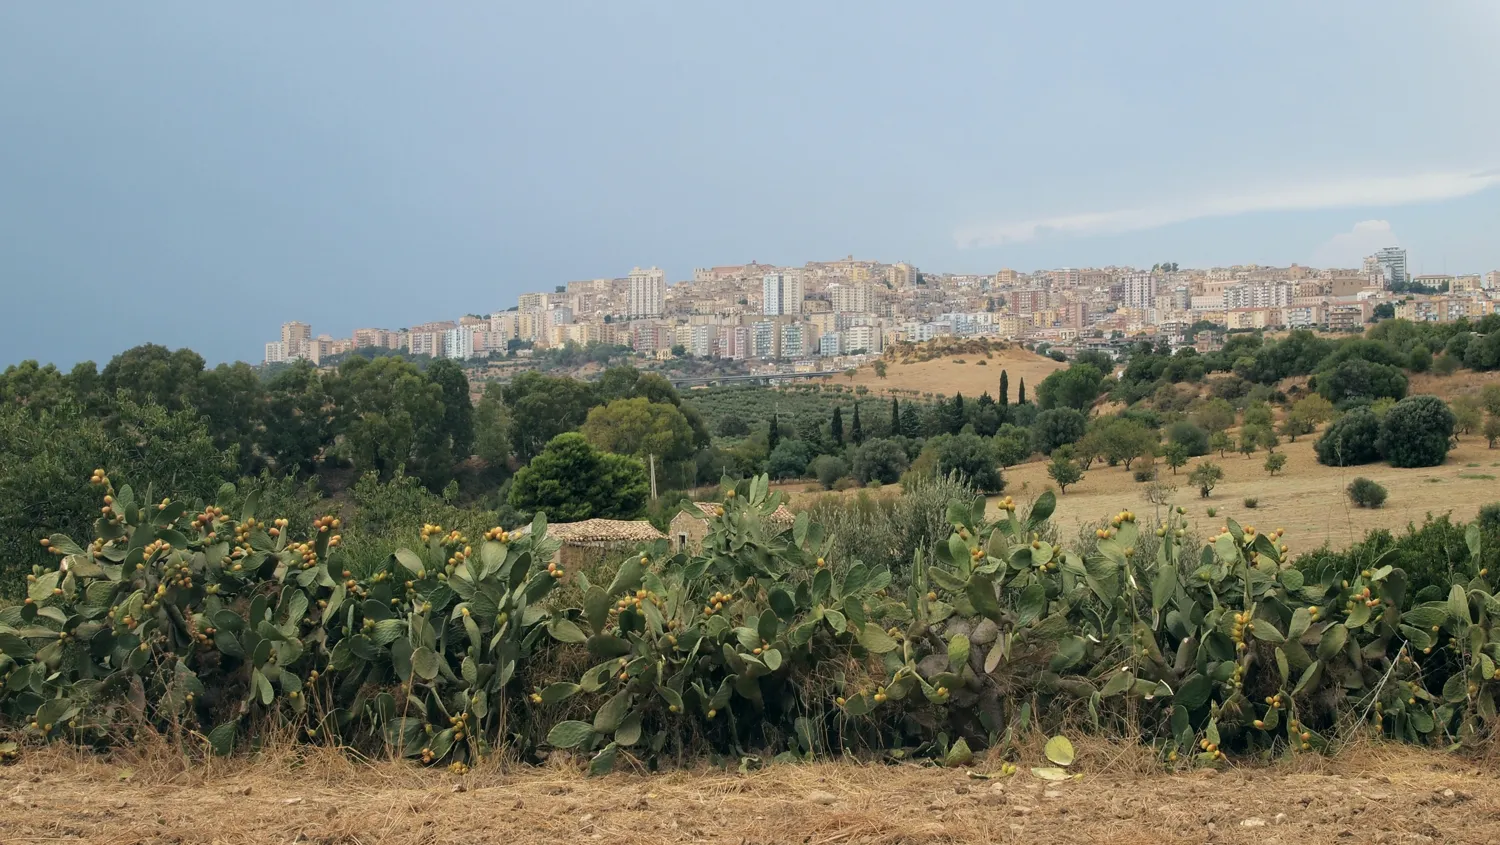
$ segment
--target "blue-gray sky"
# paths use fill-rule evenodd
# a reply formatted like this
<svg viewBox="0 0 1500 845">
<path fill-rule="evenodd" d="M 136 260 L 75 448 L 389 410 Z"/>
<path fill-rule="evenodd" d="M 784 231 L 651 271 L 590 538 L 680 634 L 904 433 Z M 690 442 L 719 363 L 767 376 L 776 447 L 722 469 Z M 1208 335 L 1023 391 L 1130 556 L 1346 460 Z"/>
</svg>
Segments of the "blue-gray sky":
<svg viewBox="0 0 1500 845">
<path fill-rule="evenodd" d="M 1267 0 L 1258 3 L 1144 2 L 513 2 L 347 2 L 310 3 L 2 3 L 0 15 L 0 366 L 31 357 L 66 365 L 149 341 L 196 348 L 210 360 L 257 359 L 283 320 L 300 319 L 338 337 L 361 325 L 396 327 L 511 306 L 518 293 L 659 264 L 677 281 L 697 266 L 751 261 L 797 263 L 849 254 L 961 272 L 1174 261 L 1186 266 L 1257 262 L 1352 265 L 1379 245 L 1408 246 L 1415 271 L 1480 272 L 1500 268 L 1500 10 L 1492 0 Z"/>
</svg>

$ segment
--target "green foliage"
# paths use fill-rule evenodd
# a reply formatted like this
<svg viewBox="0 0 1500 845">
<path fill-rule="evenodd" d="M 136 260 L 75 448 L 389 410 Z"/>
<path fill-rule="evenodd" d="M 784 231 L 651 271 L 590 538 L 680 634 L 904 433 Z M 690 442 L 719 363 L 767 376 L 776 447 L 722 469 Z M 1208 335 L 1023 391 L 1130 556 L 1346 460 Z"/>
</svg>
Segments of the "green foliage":
<svg viewBox="0 0 1500 845">
<path fill-rule="evenodd" d="M 956 474 L 979 491 L 987 495 L 997 494 L 1004 490 L 1005 482 L 999 468 L 999 460 L 991 442 L 972 433 L 963 433 L 956 435 L 946 435 L 930 440 L 926 447 L 935 455 L 938 474 L 945 476 Z"/>
<path fill-rule="evenodd" d="M 523 462 L 537 455 L 555 436 L 579 429 L 584 423 L 590 409 L 598 402 L 594 386 L 569 378 L 544 375 L 536 372 L 525 372 L 512 379 L 503 389 L 503 400 L 510 413 L 513 435 L 512 448 Z"/>
<path fill-rule="evenodd" d="M 1362 358 L 1352 358 L 1339 364 L 1331 370 L 1320 374 L 1318 378 L 1318 391 L 1324 398 L 1336 404 L 1358 399 L 1371 401 L 1385 397 L 1399 400 L 1407 394 L 1407 378 L 1399 367 L 1390 364 L 1374 363 Z"/>
<path fill-rule="evenodd" d="M 1200 456 L 1208 454 L 1210 450 L 1210 435 L 1208 431 L 1190 422 L 1180 421 L 1170 426 L 1167 432 L 1168 442 L 1183 446 L 1190 456 Z"/>
<path fill-rule="evenodd" d="M 767 469 L 772 478 L 777 480 L 804 477 L 816 450 L 808 443 L 800 440 L 782 440 L 771 452 L 768 460 Z"/>
<path fill-rule="evenodd" d="M 813 459 L 807 470 L 816 478 L 825 490 L 831 490 L 838 481 L 848 475 L 849 468 L 846 462 L 840 458 L 832 455 L 823 455 Z"/>
<path fill-rule="evenodd" d="M 1372 480 L 1362 477 L 1357 477 L 1348 485 L 1347 492 L 1349 498 L 1356 506 L 1364 508 L 1377 508 L 1382 507 L 1387 497 L 1387 491 L 1383 486 Z"/>
<path fill-rule="evenodd" d="M 596 518 L 628 519 L 639 515 L 645 505 L 649 490 L 645 466 L 638 459 L 597 451 L 580 433 L 565 433 L 554 438 L 534 460 L 515 475 L 509 496 L 510 505 L 524 512 L 546 512 L 558 521 L 574 521 Z"/>
<path fill-rule="evenodd" d="M 856 451 L 852 466 L 853 475 L 862 484 L 877 483 L 888 484 L 896 482 L 907 468 L 908 460 L 905 450 L 895 441 L 887 439 L 874 439 L 868 441 Z"/>
<path fill-rule="evenodd" d="M 1269 452 L 1263 465 L 1268 474 L 1274 477 L 1279 472 L 1284 468 L 1287 461 L 1287 456 L 1285 453 Z"/>
<path fill-rule="evenodd" d="M 1057 448 L 1053 453 L 1047 469 L 1048 474 L 1058 485 L 1060 491 L 1065 493 L 1067 487 L 1080 481 L 1085 473 L 1072 456 L 1072 447 L 1065 445 Z"/>
<path fill-rule="evenodd" d="M 1034 451 L 1049 454 L 1061 446 L 1075 443 L 1083 437 L 1087 428 L 1087 420 L 1083 413 L 1073 408 L 1059 408 L 1040 412 L 1032 426 Z"/>
<path fill-rule="evenodd" d="M 1198 464 L 1189 475 L 1189 481 L 1199 489 L 1201 498 L 1208 498 L 1217 484 L 1223 478 L 1223 472 L 1221 467 L 1209 461 L 1203 461 Z"/>
<path fill-rule="evenodd" d="M 503 474 L 507 472 L 511 454 L 511 419 L 503 398 L 503 386 L 495 381 L 486 385 L 481 399 L 474 412 L 474 455 L 479 458 L 493 471 Z"/>
<path fill-rule="evenodd" d="M 991 442 L 997 462 L 1003 467 L 1014 466 L 1027 460 L 1033 453 L 1033 441 L 1030 431 L 1023 427 L 1007 424 L 1000 427 Z"/>
<path fill-rule="evenodd" d="M 580 431 L 590 443 L 601 450 L 645 460 L 653 454 L 658 461 L 674 462 L 689 459 L 695 450 L 693 431 L 686 418 L 676 406 L 666 402 L 653 402 L 644 397 L 633 397 L 614 400 L 591 409 Z"/>
<path fill-rule="evenodd" d="M 1076 363 L 1066 369 L 1053 372 L 1036 386 L 1036 402 L 1043 411 L 1058 408 L 1071 408 L 1083 411 L 1090 407 L 1101 391 L 1104 380 L 1103 372 L 1090 363 Z"/>
<path fill-rule="evenodd" d="M 1439 465 L 1445 460 L 1455 426 L 1455 416 L 1442 400 L 1433 396 L 1413 396 L 1399 401 L 1382 419 L 1377 448 L 1390 464 L 1397 467 L 1422 467 Z"/>
<path fill-rule="evenodd" d="M 1163 452 L 1164 459 L 1175 475 L 1178 469 L 1187 464 L 1190 458 L 1188 447 L 1178 441 L 1167 444 Z"/>
<path fill-rule="evenodd" d="M 1332 424 L 1328 428 L 1315 444 L 1315 452 L 1319 463 L 1329 466 L 1352 466 L 1370 463 L 1379 459 L 1380 453 L 1377 445 L 1381 428 L 1380 420 L 1368 408 L 1356 408 L 1346 413 Z"/>
</svg>

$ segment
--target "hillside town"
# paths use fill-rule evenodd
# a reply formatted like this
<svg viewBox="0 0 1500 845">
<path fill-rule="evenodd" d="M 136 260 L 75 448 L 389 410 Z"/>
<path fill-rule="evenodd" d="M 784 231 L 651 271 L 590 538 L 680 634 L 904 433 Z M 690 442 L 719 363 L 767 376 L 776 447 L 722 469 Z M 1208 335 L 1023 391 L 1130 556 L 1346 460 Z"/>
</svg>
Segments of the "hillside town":
<svg viewBox="0 0 1500 845">
<path fill-rule="evenodd" d="M 997 338 L 1069 352 L 1096 350 L 1112 353 L 1141 338 L 1213 352 L 1227 331 L 1297 329 L 1354 331 L 1383 317 L 1442 322 L 1491 314 L 1500 300 L 1500 271 L 1462 275 L 1410 275 L 1405 250 L 1392 246 L 1366 258 L 1361 268 L 1272 267 L 1245 265 L 1197 270 L 1166 263 L 1145 270 L 1128 267 L 1070 268 L 1023 273 L 1005 268 L 991 275 L 923 272 L 913 265 L 846 258 L 794 267 L 753 263 L 695 269 L 691 279 L 670 283 L 662 268 L 634 268 L 624 277 L 571 281 L 548 292 L 524 292 L 510 309 L 397 328 L 359 328 L 343 339 L 318 334 L 306 322 L 285 322 L 279 339 L 265 344 L 265 364 L 305 359 L 317 364 L 349 352 L 374 347 L 433 357 L 463 360 L 532 355 L 534 350 L 603 344 L 663 358 L 687 356 L 743 362 L 751 373 L 818 372 L 854 367 L 899 341 L 921 342 L 944 336 Z"/>
</svg>

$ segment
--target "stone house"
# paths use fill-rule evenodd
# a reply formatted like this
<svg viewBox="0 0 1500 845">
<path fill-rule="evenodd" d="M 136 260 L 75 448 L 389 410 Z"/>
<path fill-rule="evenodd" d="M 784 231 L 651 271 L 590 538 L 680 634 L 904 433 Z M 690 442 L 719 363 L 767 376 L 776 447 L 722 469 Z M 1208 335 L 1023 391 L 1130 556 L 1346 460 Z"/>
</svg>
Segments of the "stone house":
<svg viewBox="0 0 1500 845">
<path fill-rule="evenodd" d="M 551 560 L 568 571 L 586 571 L 605 559 L 664 538 L 663 534 L 647 521 L 612 520 L 596 518 L 573 523 L 549 523 L 545 535 L 560 542 L 561 546 Z M 519 534 L 529 533 L 530 525 L 521 528 Z"/>
<path fill-rule="evenodd" d="M 709 529 L 710 520 L 715 516 L 717 508 L 721 507 L 720 503 L 704 502 L 694 502 L 695 509 L 691 510 L 685 509 L 674 516 L 669 525 L 669 531 L 674 551 L 697 551 Z M 795 516 L 784 504 L 766 518 L 766 524 L 778 534 L 790 530 L 795 520 Z"/>
</svg>

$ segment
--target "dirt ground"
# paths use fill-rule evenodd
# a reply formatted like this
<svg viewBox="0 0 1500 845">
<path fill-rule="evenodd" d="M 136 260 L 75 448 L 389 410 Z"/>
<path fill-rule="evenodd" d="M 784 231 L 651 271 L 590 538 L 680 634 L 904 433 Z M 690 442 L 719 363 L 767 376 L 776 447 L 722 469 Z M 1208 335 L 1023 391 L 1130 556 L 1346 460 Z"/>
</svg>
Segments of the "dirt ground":
<svg viewBox="0 0 1500 845">
<path fill-rule="evenodd" d="M 1230 766 L 1221 771 L 1156 772 L 1137 746 L 1080 745 L 1079 780 L 1059 783 L 1038 780 L 1024 763 L 1019 774 L 1003 779 L 980 779 L 963 770 L 847 763 L 773 767 L 743 775 L 708 769 L 655 775 L 620 774 L 590 779 L 571 766 L 510 771 L 477 769 L 464 777 L 399 763 L 359 764 L 333 753 L 199 764 L 75 758 L 60 752 L 35 752 L 0 771 L 1 844 L 77 842 L 116 845 L 291 843 L 413 845 L 435 843 L 627 842 L 632 843 L 1035 843 L 1153 843 L 1500 843 L 1500 781 L 1493 765 L 1406 747 L 1367 746 L 1332 759 L 1311 756 L 1269 766 Z M 979 775 L 999 768 L 991 760 L 970 770 Z"/>
<path fill-rule="evenodd" d="M 1320 547 L 1343 548 L 1362 539 L 1369 530 L 1383 527 L 1397 532 L 1409 522 L 1420 524 L 1427 514 L 1451 513 L 1454 519 L 1470 520 L 1482 504 L 1500 501 L 1500 449 L 1488 449 L 1482 436 L 1464 436 L 1444 464 L 1434 468 L 1400 469 L 1382 463 L 1339 469 L 1318 464 L 1313 450 L 1314 437 L 1300 437 L 1296 443 L 1285 442 L 1277 449 L 1289 455 L 1285 469 L 1272 479 L 1263 468 L 1266 452 L 1258 451 L 1249 458 L 1234 452 L 1193 459 L 1174 476 L 1164 464 L 1159 470 L 1164 480 L 1176 484 L 1175 502 L 1188 508 L 1188 516 L 1202 534 L 1216 533 L 1226 514 L 1243 523 L 1269 528 L 1284 527 L 1294 553 Z M 1146 488 L 1123 469 L 1096 462 L 1082 481 L 1060 496 L 1055 518 L 1065 537 L 1073 537 L 1081 524 L 1104 519 L 1127 507 L 1143 515 L 1151 511 L 1144 494 Z M 1006 470 L 1007 493 L 1018 499 L 1030 498 L 1051 485 L 1044 462 L 1034 462 Z M 1371 510 L 1353 507 L 1344 492 L 1349 482 L 1362 475 L 1386 486 L 1389 496 L 1383 508 Z M 1224 476 L 1207 500 L 1187 480 L 1192 468 L 1207 459 L 1223 468 Z M 1243 501 L 1250 496 L 1258 500 L 1256 509 L 1246 508 Z M 1216 508 L 1216 518 L 1206 516 L 1208 506 Z"/>
<path fill-rule="evenodd" d="M 1035 385 L 1053 372 L 1068 366 L 1018 347 L 992 351 L 990 360 L 981 355 L 962 355 L 908 364 L 887 361 L 887 378 L 878 378 L 872 366 L 861 367 L 852 380 L 842 376 L 825 380 L 834 383 L 867 387 L 872 394 L 884 394 L 893 389 L 940 394 L 951 396 L 960 392 L 972 399 L 987 391 L 993 397 L 997 397 L 1000 372 L 1003 368 L 1008 373 L 1010 401 L 1016 401 L 1020 380 L 1025 379 L 1029 397 Z"/>
</svg>

